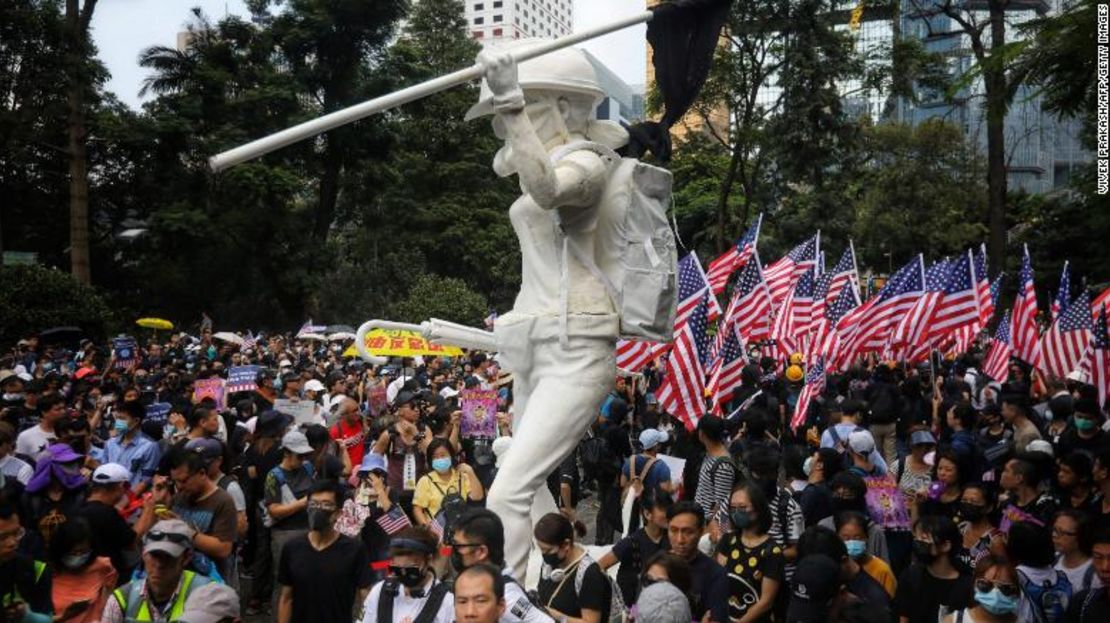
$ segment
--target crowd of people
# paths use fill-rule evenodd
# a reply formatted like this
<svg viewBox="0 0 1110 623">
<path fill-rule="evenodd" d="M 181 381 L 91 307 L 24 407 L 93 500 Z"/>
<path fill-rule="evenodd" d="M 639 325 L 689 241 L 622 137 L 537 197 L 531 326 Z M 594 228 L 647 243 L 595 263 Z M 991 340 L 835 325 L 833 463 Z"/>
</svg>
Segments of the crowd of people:
<svg viewBox="0 0 1110 623">
<path fill-rule="evenodd" d="M 502 520 L 483 505 L 512 436 L 512 378 L 490 354 L 394 359 L 378 366 L 344 356 L 340 344 L 274 335 L 245 346 L 213 340 L 208 332 L 144 340 L 126 362 L 102 343 L 49 344 L 29 336 L 0 360 L 0 621 L 133 621 L 206 623 L 246 620 L 409 623 L 810 622 L 1104 622 L 1110 620 L 1110 427 L 1094 389 L 1076 379 L 1047 378 L 1015 360 L 1002 383 L 978 373 L 980 354 L 917 366 L 871 360 L 832 376 L 795 431 L 789 427 L 805 375 L 801 354 L 787 361 L 753 356 L 730 403 L 720 416 L 707 414 L 691 428 L 662 411 L 654 397 L 666 360 L 615 380 L 590 432 L 546 481 L 557 510 L 537 518 L 531 538 L 541 560 L 539 579 L 515 578 L 505 564 L 506 538 Z M 495 436 L 463 435 L 459 397 L 467 389 L 494 390 L 500 400 Z M 228 383 L 226 396 L 201 396 L 195 388 L 246 364 L 259 367 L 248 389 Z"/>
</svg>

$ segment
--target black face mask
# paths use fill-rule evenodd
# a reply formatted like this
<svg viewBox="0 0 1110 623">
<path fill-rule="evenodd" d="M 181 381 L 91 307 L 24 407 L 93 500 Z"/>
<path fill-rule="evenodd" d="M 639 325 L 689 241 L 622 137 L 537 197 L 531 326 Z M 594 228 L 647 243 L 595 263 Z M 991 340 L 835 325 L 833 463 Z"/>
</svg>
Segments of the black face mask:
<svg viewBox="0 0 1110 623">
<path fill-rule="evenodd" d="M 402 585 L 410 589 L 420 586 L 425 581 L 426 573 L 424 569 L 417 567 L 392 567 L 391 571 Z"/>
<path fill-rule="evenodd" d="M 461 572 L 466 569 L 466 565 L 464 564 L 462 556 L 460 551 L 456 549 L 451 553 L 450 560 L 452 566 L 457 572 Z"/>
<path fill-rule="evenodd" d="M 971 522 L 976 522 L 986 515 L 987 510 L 985 506 L 977 504 L 961 503 L 959 506 L 960 517 Z"/>
<path fill-rule="evenodd" d="M 912 544 L 912 550 L 915 557 L 921 562 L 925 564 L 928 564 L 932 562 L 937 558 L 936 554 L 932 553 L 932 544 L 925 541 L 915 539 Z"/>
<path fill-rule="evenodd" d="M 551 552 L 542 554 L 542 558 L 545 563 L 552 568 L 556 568 L 560 567 L 563 562 L 563 560 L 559 555 L 557 551 Z"/>
<path fill-rule="evenodd" d="M 852 498 L 844 498 L 834 497 L 832 502 L 834 513 L 839 513 L 845 511 L 852 511 L 863 512 L 865 505 L 862 499 Z"/>
</svg>

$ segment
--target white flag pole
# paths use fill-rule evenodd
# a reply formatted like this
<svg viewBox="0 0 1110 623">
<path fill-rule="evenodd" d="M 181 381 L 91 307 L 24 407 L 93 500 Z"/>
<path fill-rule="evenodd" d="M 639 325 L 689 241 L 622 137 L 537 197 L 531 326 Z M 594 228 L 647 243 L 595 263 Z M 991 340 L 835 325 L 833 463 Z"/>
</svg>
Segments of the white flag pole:
<svg viewBox="0 0 1110 623">
<path fill-rule="evenodd" d="M 477 63 L 471 66 L 323 116 L 286 129 L 213 156 L 209 160 L 210 169 L 217 172 L 291 144 L 367 117 L 471 81 L 482 77 L 483 67 Z M 514 57 L 518 63 L 635 25 L 648 22 L 655 15 L 651 10 L 643 12 L 599 26 L 549 41 L 516 53 Z"/>
</svg>

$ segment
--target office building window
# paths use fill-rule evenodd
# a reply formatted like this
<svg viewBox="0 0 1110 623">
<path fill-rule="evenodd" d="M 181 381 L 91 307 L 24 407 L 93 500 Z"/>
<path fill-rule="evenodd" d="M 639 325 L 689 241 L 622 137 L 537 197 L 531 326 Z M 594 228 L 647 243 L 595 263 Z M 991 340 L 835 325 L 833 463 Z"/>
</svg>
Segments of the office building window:
<svg viewBox="0 0 1110 623">
<path fill-rule="evenodd" d="M 494 30 L 493 28 L 492 36 L 497 37 L 501 37 L 503 32 L 501 28 L 495 28 Z"/>
<path fill-rule="evenodd" d="M 484 23 L 484 17 L 478 16 L 480 17 L 475 17 L 473 23 L 476 25 L 480 25 Z"/>
<path fill-rule="evenodd" d="M 484 33 L 481 31 L 473 31 L 473 38 L 480 39 L 484 37 Z"/>
<path fill-rule="evenodd" d="M 502 8 L 503 4 L 502 0 L 497 0 L 493 2 L 493 8 Z"/>
<path fill-rule="evenodd" d="M 484 9 L 484 4 L 482 3 L 478 3 L 474 4 L 474 10 L 476 11 L 480 11 Z"/>
<path fill-rule="evenodd" d="M 493 16 L 493 22 L 498 23 L 502 22 L 502 15 L 498 14 Z"/>
</svg>

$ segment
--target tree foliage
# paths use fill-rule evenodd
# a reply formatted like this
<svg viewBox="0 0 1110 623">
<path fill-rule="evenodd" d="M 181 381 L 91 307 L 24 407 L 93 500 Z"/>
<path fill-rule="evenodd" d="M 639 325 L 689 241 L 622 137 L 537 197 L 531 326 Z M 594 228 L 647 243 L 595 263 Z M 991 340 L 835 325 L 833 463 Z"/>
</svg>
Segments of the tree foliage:
<svg viewBox="0 0 1110 623">
<path fill-rule="evenodd" d="M 55 326 L 76 326 L 92 336 L 103 338 L 116 319 L 115 315 L 100 292 L 92 287 L 78 283 L 72 276 L 59 270 L 30 265 L 0 266 L 0 283 L 5 284 L 0 290 L 0 315 L 4 320 L 0 325 L 0 343 L 9 344 L 21 338 Z"/>
</svg>

